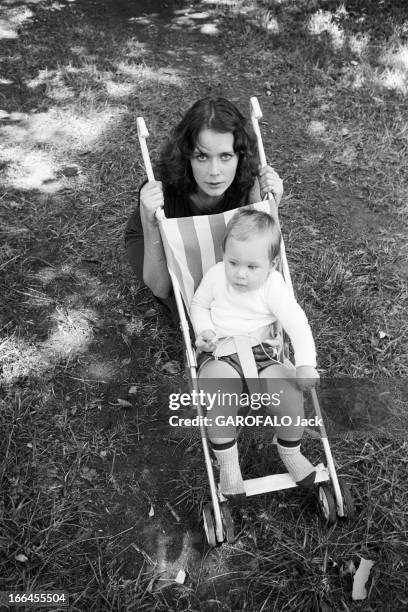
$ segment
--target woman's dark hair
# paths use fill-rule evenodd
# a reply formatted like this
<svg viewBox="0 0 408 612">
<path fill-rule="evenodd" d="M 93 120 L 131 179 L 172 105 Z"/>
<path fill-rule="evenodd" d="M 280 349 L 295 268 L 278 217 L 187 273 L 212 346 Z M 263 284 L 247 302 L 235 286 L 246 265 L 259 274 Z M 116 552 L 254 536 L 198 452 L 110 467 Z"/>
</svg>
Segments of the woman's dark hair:
<svg viewBox="0 0 408 612">
<path fill-rule="evenodd" d="M 256 138 L 249 121 L 245 118 L 234 104 L 223 98 L 206 97 L 196 102 L 187 112 L 181 121 L 175 128 L 161 151 L 157 167 L 159 178 L 163 181 L 165 189 L 169 189 L 174 192 L 193 193 L 197 186 L 192 172 L 190 160 L 197 143 L 199 133 L 204 129 L 209 129 L 222 133 L 232 133 L 234 138 L 234 151 L 239 155 L 236 176 L 230 188 L 239 200 L 241 194 L 251 188 L 257 175 L 258 161 L 256 142 Z"/>
</svg>

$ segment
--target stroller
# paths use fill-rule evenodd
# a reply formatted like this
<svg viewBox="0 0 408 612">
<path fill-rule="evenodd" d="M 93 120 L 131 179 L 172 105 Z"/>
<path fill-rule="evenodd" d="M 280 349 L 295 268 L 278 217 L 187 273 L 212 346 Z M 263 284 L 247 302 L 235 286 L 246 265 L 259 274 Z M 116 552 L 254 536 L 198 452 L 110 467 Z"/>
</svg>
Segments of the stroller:
<svg viewBox="0 0 408 612">
<path fill-rule="evenodd" d="M 167 219 L 161 208 L 156 213 L 178 310 L 192 389 L 198 398 L 200 392 L 197 374 L 197 362 L 190 335 L 188 319 L 192 297 L 205 272 L 222 259 L 222 239 L 227 223 L 236 210 L 209 216 L 204 215 L 191 217 Z M 321 424 L 318 431 L 309 430 L 310 435 L 321 438 L 327 466 L 321 463 L 315 467 L 316 475 L 314 486 L 317 496 L 319 510 L 326 525 L 333 525 L 339 517 L 352 519 L 355 513 L 353 501 L 349 487 L 337 475 L 325 427 Z M 203 506 L 203 524 L 208 544 L 212 548 L 223 542 L 234 542 L 234 525 L 228 505 L 215 481 L 204 417 L 207 408 L 198 404 L 197 411 L 205 463 L 208 477 L 211 501 Z M 297 487 L 289 473 L 284 473 L 245 480 L 244 485 L 246 497 Z M 148 132 L 143 118 L 139 117 L 137 121 L 138 135 L 148 180 L 155 180 L 146 143 Z M 251 119 L 258 143 L 259 158 L 262 166 L 267 165 L 258 120 L 263 116 L 256 98 L 251 98 Z M 248 206 L 271 214 L 279 226 L 277 206 L 271 193 L 264 201 Z M 281 240 L 280 270 L 289 289 L 293 291 L 283 240 Z M 311 395 L 314 414 L 318 423 L 323 421 L 316 390 L 312 388 Z M 287 363 L 289 358 L 288 342 L 282 329 L 277 330 L 284 340 L 280 360 Z M 249 378 L 258 377 L 256 370 L 241 359 L 245 378 L 249 384 Z M 239 349 L 242 335 L 234 338 Z"/>
</svg>

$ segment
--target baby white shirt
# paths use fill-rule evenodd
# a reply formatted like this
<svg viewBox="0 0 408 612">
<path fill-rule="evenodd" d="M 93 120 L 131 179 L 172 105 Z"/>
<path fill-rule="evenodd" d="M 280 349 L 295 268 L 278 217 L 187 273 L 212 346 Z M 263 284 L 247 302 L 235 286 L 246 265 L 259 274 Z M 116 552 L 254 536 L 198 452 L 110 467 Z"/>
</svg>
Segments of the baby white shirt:
<svg viewBox="0 0 408 612">
<path fill-rule="evenodd" d="M 193 298 L 191 306 L 191 314 L 193 325 L 197 335 L 206 330 L 213 330 L 219 338 L 243 334 L 249 335 L 256 330 L 272 323 L 277 320 L 289 336 L 294 350 L 295 362 L 296 367 L 304 365 L 316 367 L 316 355 L 315 346 L 312 334 L 306 315 L 289 290 L 281 274 L 273 269 L 262 286 L 252 291 L 238 292 L 226 281 L 224 262 L 220 262 L 211 268 L 204 276 Z"/>
</svg>

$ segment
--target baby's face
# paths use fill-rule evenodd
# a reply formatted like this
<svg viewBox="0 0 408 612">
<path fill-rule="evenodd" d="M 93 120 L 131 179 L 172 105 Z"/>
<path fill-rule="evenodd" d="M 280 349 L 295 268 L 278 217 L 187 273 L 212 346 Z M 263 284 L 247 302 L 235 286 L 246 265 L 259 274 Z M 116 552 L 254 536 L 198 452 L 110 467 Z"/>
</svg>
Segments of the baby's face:
<svg viewBox="0 0 408 612">
<path fill-rule="evenodd" d="M 270 263 L 269 254 L 270 238 L 264 234 L 260 234 L 244 241 L 237 240 L 231 236 L 228 237 L 225 247 L 224 260 L 227 283 L 237 291 L 242 292 L 246 292 L 258 289 L 266 280 L 270 272 L 274 267 L 274 262 Z"/>
</svg>

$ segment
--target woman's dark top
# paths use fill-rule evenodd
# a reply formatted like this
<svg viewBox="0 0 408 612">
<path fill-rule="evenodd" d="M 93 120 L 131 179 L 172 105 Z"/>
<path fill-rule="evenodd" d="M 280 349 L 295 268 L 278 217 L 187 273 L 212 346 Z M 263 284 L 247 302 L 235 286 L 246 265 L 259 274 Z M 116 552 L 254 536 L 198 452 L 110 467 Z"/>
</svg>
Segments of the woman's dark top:
<svg viewBox="0 0 408 612">
<path fill-rule="evenodd" d="M 125 243 L 129 262 L 136 276 L 137 280 L 143 281 L 144 238 L 142 225 L 140 215 L 140 203 L 129 219 L 125 231 Z M 165 190 L 164 197 L 165 202 L 164 211 L 167 218 L 189 217 L 199 213 L 193 212 L 191 209 L 192 203 L 188 195 L 183 193 L 177 194 L 173 191 Z M 238 203 L 236 197 L 233 196 L 234 182 L 225 193 L 222 199 L 215 209 L 212 209 L 210 213 L 204 212 L 200 214 L 215 214 L 235 209 L 248 203 L 249 196 L 251 189 L 249 188 L 246 192 L 241 194 Z M 141 189 L 145 183 L 143 183 L 140 188 Z M 140 198 L 140 189 L 139 191 L 139 200 Z"/>
</svg>

